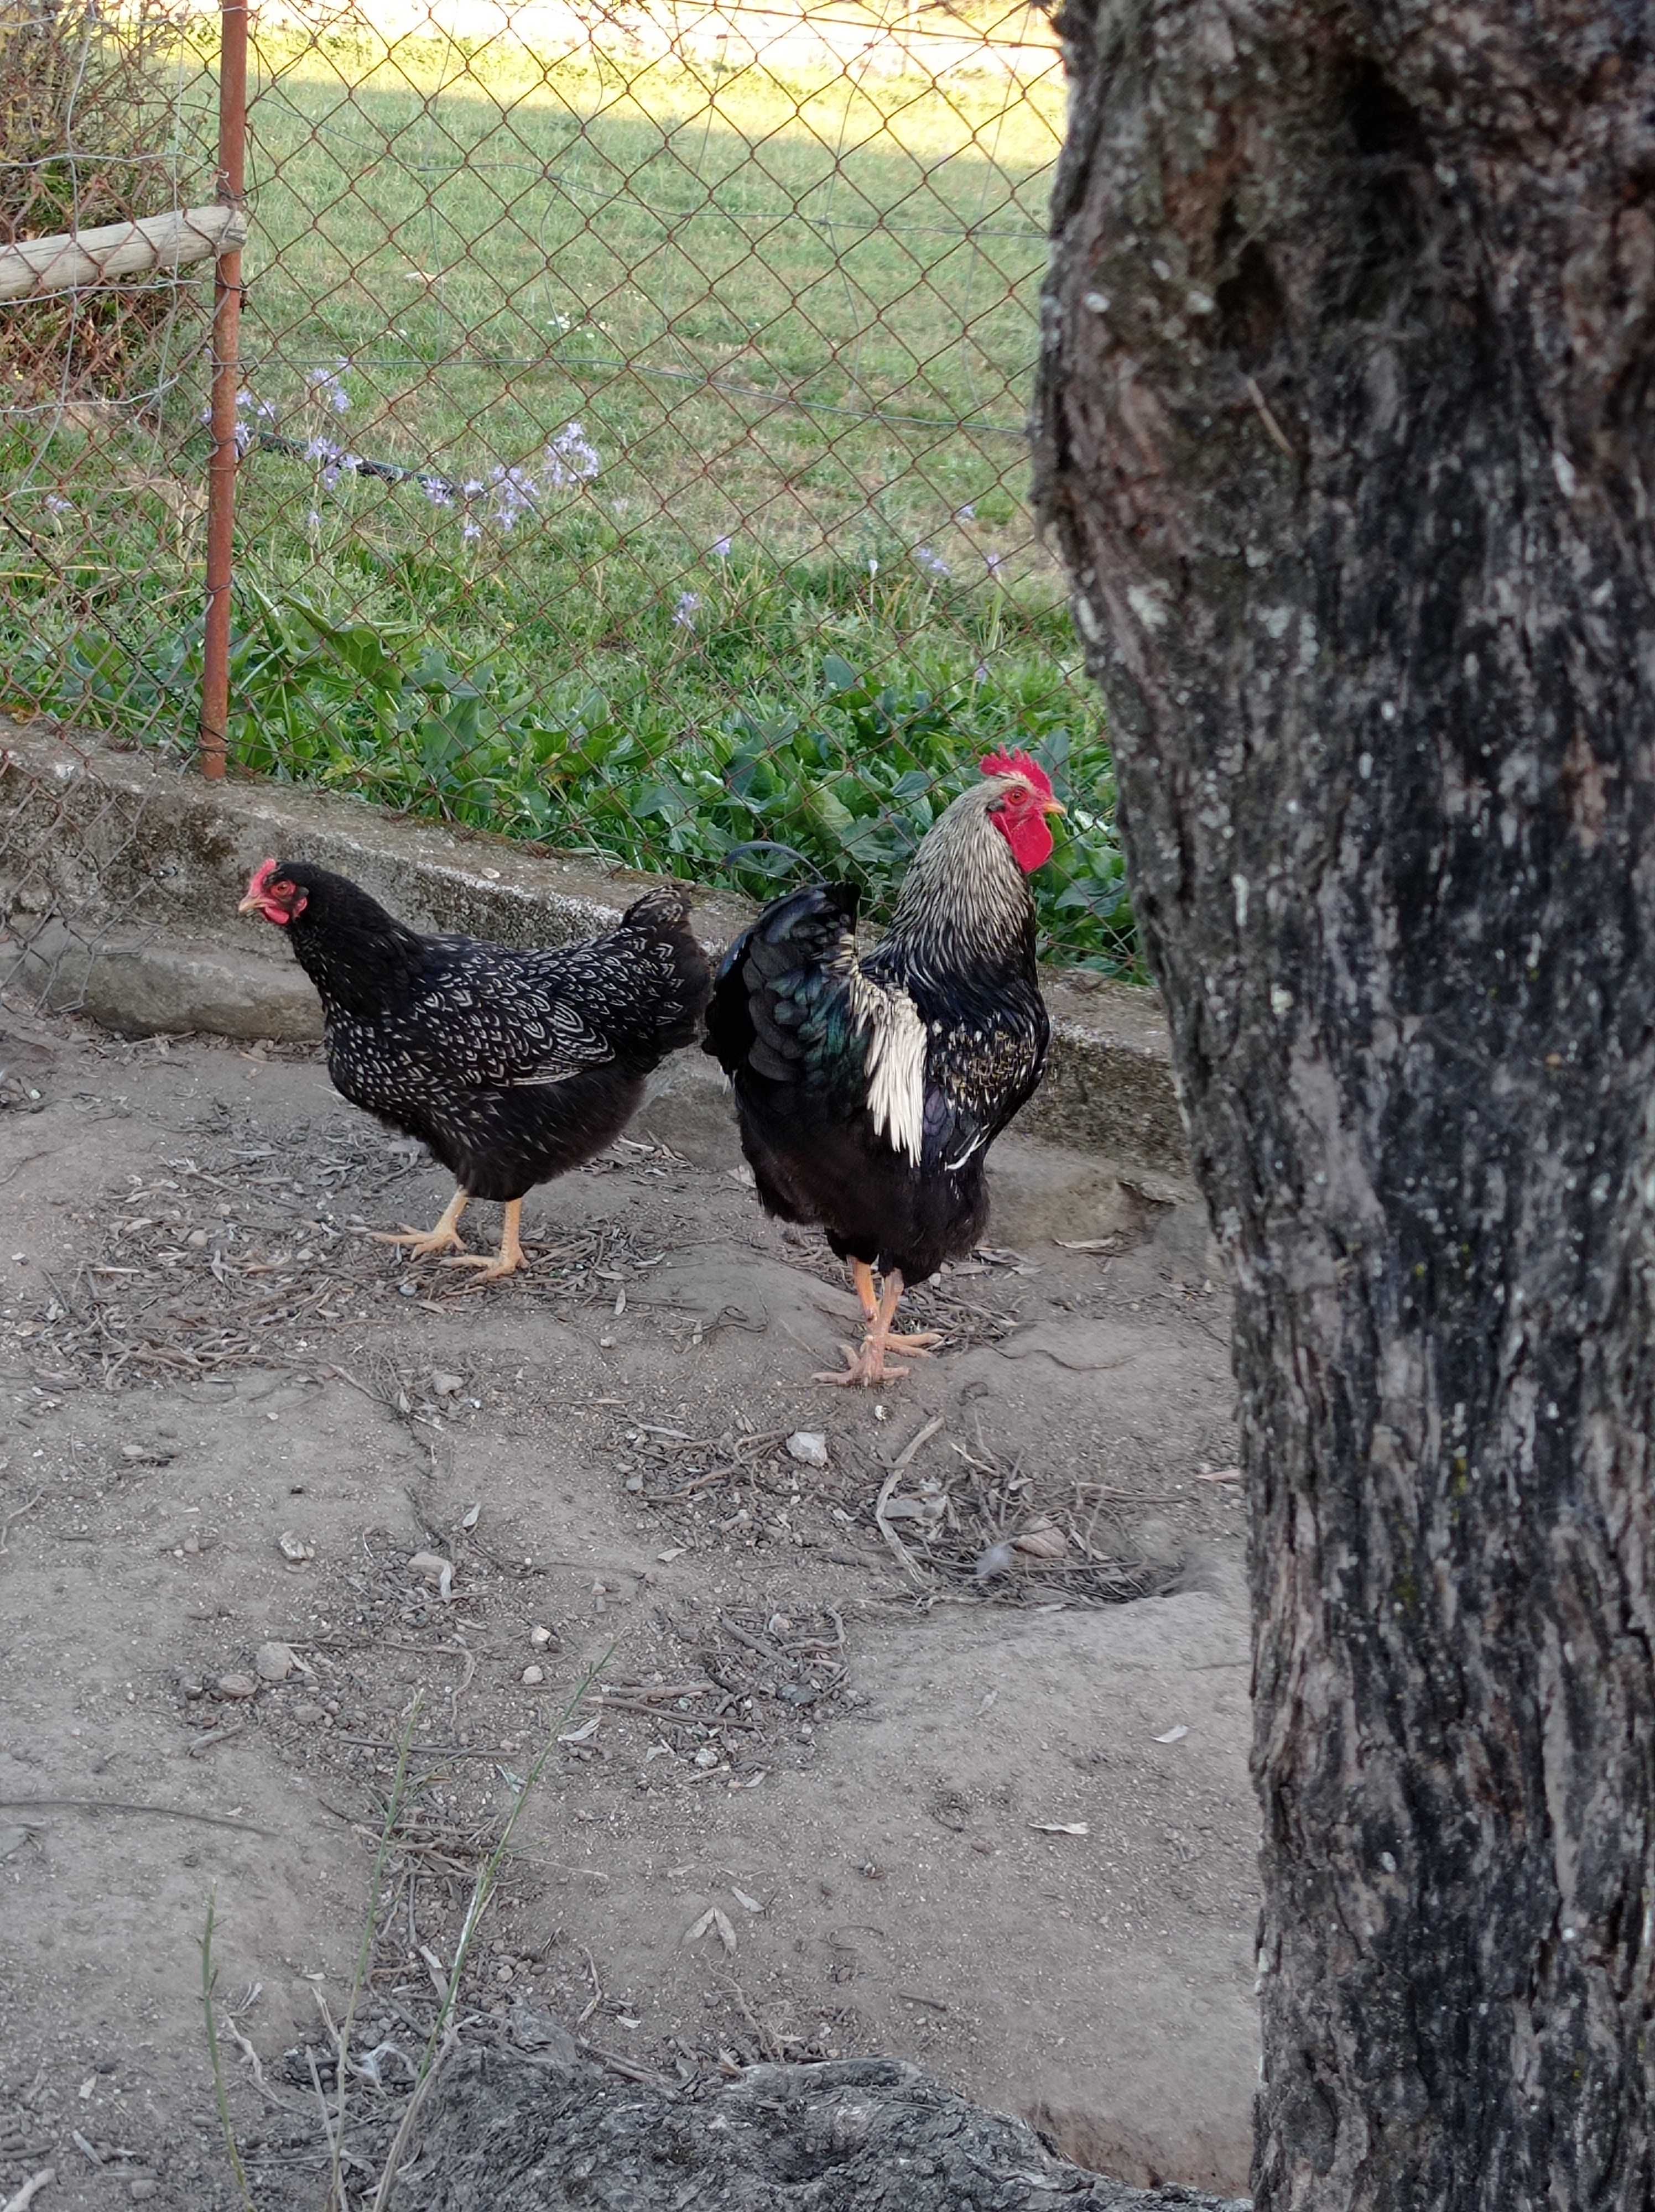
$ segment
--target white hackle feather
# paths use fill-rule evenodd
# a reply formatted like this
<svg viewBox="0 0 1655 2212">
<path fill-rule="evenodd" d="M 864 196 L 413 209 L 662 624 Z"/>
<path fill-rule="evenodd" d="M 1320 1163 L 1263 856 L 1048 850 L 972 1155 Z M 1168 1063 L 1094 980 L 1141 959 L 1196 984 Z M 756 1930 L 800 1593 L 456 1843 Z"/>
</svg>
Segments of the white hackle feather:
<svg viewBox="0 0 1655 2212">
<path fill-rule="evenodd" d="M 869 1039 L 866 1066 L 868 1109 L 876 1133 L 918 1165 L 922 1150 L 926 1075 L 927 1033 L 925 1024 L 906 991 L 884 989 L 860 972 L 853 980 L 852 995 L 858 1022 Z"/>
</svg>

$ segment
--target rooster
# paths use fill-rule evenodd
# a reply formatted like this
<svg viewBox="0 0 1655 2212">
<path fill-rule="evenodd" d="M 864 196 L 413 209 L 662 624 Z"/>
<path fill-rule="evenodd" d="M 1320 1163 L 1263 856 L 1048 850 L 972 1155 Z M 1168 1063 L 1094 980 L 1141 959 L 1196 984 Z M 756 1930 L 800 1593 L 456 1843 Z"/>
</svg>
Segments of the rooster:
<svg viewBox="0 0 1655 2212">
<path fill-rule="evenodd" d="M 405 927 L 348 878 L 299 862 L 267 860 L 254 872 L 239 909 L 280 927 L 321 998 L 329 1076 L 343 1097 L 424 1143 L 457 1179 L 454 1198 L 431 1231 L 375 1232 L 419 1258 L 448 1253 L 445 1264 L 478 1268 L 478 1282 L 498 1280 L 526 1265 L 520 1234 L 521 1200 L 528 1189 L 587 1160 L 618 1136 L 642 1100 L 646 1076 L 670 1051 L 693 1042 L 711 984 L 708 963 L 687 925 L 690 901 L 681 889 L 660 885 L 637 899 L 606 935 L 555 949 L 520 951 L 459 936 L 423 937 Z M 457 1224 L 472 1198 L 505 1201 L 500 1250 L 490 1258 L 467 1252 Z"/>
<path fill-rule="evenodd" d="M 766 1210 L 788 1221 L 820 1223 L 836 1255 L 849 1261 L 867 1325 L 861 1349 L 844 1346 L 848 1369 L 816 1380 L 869 1386 L 910 1371 L 885 1361 L 892 1348 L 927 1357 L 936 1336 L 891 1334 L 902 1290 L 975 1246 L 988 1220 L 984 1162 L 989 1146 L 1037 1090 L 1045 1064 L 1050 1027 L 1037 981 L 1035 915 L 1027 880 L 1054 849 L 1048 817 L 1062 812 L 1045 772 L 1025 753 L 985 758 L 982 781 L 953 801 L 922 842 L 909 868 L 888 936 L 866 956 L 856 952 L 857 890 L 846 884 L 816 885 L 774 899 L 725 954 L 714 982 L 705 1046 L 733 1079 L 744 1151 Z"/>
</svg>

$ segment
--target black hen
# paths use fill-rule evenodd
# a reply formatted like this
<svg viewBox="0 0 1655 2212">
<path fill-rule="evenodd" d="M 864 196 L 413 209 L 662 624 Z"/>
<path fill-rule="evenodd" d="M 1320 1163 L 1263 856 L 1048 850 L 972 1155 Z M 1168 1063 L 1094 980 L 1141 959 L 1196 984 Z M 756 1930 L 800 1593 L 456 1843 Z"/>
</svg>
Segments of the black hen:
<svg viewBox="0 0 1655 2212">
<path fill-rule="evenodd" d="M 384 1240 L 410 1245 L 416 1257 L 449 1249 L 491 1281 L 524 1265 L 518 1224 L 524 1193 L 594 1155 L 623 1129 L 642 1100 L 646 1077 L 668 1053 L 693 1041 L 710 986 L 709 966 L 687 924 L 690 902 L 684 890 L 662 884 L 633 902 L 616 928 L 596 939 L 554 949 L 520 951 L 458 936 L 423 937 L 405 927 L 350 880 L 300 862 L 267 860 L 254 873 L 240 908 L 286 929 L 295 956 L 321 995 L 329 1075 L 344 1097 L 423 1141 L 455 1176 L 459 1188 L 441 1219 L 428 1235 L 405 1231 Z M 465 1254 L 456 1224 L 472 1197 L 506 1202 L 500 1253 L 491 1260 Z"/>
<path fill-rule="evenodd" d="M 983 762 L 986 781 L 956 800 L 927 835 L 909 869 L 889 935 L 864 957 L 855 951 L 856 890 L 848 884 L 812 887 L 774 900 L 725 954 L 714 983 L 706 1044 L 733 1079 L 745 1152 L 765 1208 L 788 1220 L 821 1224 L 836 1254 L 850 1261 L 869 1331 L 845 1373 L 819 1379 L 870 1384 L 907 1371 L 884 1361 L 889 1346 L 923 1353 L 934 1337 L 892 1337 L 889 1329 L 903 1288 L 972 1249 L 988 1219 L 984 1162 L 989 1146 L 1037 1087 L 1050 1033 L 1036 975 L 1034 909 L 1025 878 L 1049 857 L 1053 845 L 1044 817 L 1060 811 L 1045 775 L 1025 754 Z M 871 1269 L 885 1275 L 884 1297 L 876 1298 Z"/>
</svg>

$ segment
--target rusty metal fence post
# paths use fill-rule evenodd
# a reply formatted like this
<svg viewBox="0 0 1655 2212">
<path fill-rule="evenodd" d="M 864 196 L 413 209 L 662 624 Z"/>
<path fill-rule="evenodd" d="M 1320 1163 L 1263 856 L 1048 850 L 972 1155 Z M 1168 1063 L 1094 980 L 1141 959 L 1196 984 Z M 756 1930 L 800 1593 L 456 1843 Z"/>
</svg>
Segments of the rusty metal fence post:
<svg viewBox="0 0 1655 2212">
<path fill-rule="evenodd" d="M 206 597 L 200 727 L 200 763 L 209 780 L 224 776 L 227 753 L 235 496 L 240 446 L 237 432 L 242 256 L 239 243 L 216 258 L 211 354 L 210 424 L 213 445 L 210 466 L 206 557 Z M 218 191 L 219 200 L 239 212 L 245 203 L 248 0 L 222 0 L 220 18 Z"/>
</svg>

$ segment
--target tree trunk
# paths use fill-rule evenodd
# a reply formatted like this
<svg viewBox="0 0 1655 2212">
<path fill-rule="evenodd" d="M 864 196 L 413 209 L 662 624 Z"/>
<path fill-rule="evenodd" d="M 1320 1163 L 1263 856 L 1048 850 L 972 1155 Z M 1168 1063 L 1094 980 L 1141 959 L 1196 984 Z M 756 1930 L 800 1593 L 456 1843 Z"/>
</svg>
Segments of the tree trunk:
<svg viewBox="0 0 1655 2212">
<path fill-rule="evenodd" d="M 1255 1620 L 1255 1765 L 1265 1815 L 1260 1961 L 1265 2056 L 1254 2179 L 1260 2212 L 1646 2209 L 1655 2199 L 1652 2123 L 1655 1678 L 1649 1428 L 1655 993 L 1655 623 L 1652 623 L 1651 411 L 1655 406 L 1655 10 L 1635 0 L 1068 0 L 1072 125 L 1055 204 L 1038 444 L 1041 498 L 1074 575 L 1076 617 L 1113 712 L 1123 836 L 1148 954 L 1168 1002 L 1194 1158 L 1236 1272 Z"/>
</svg>

